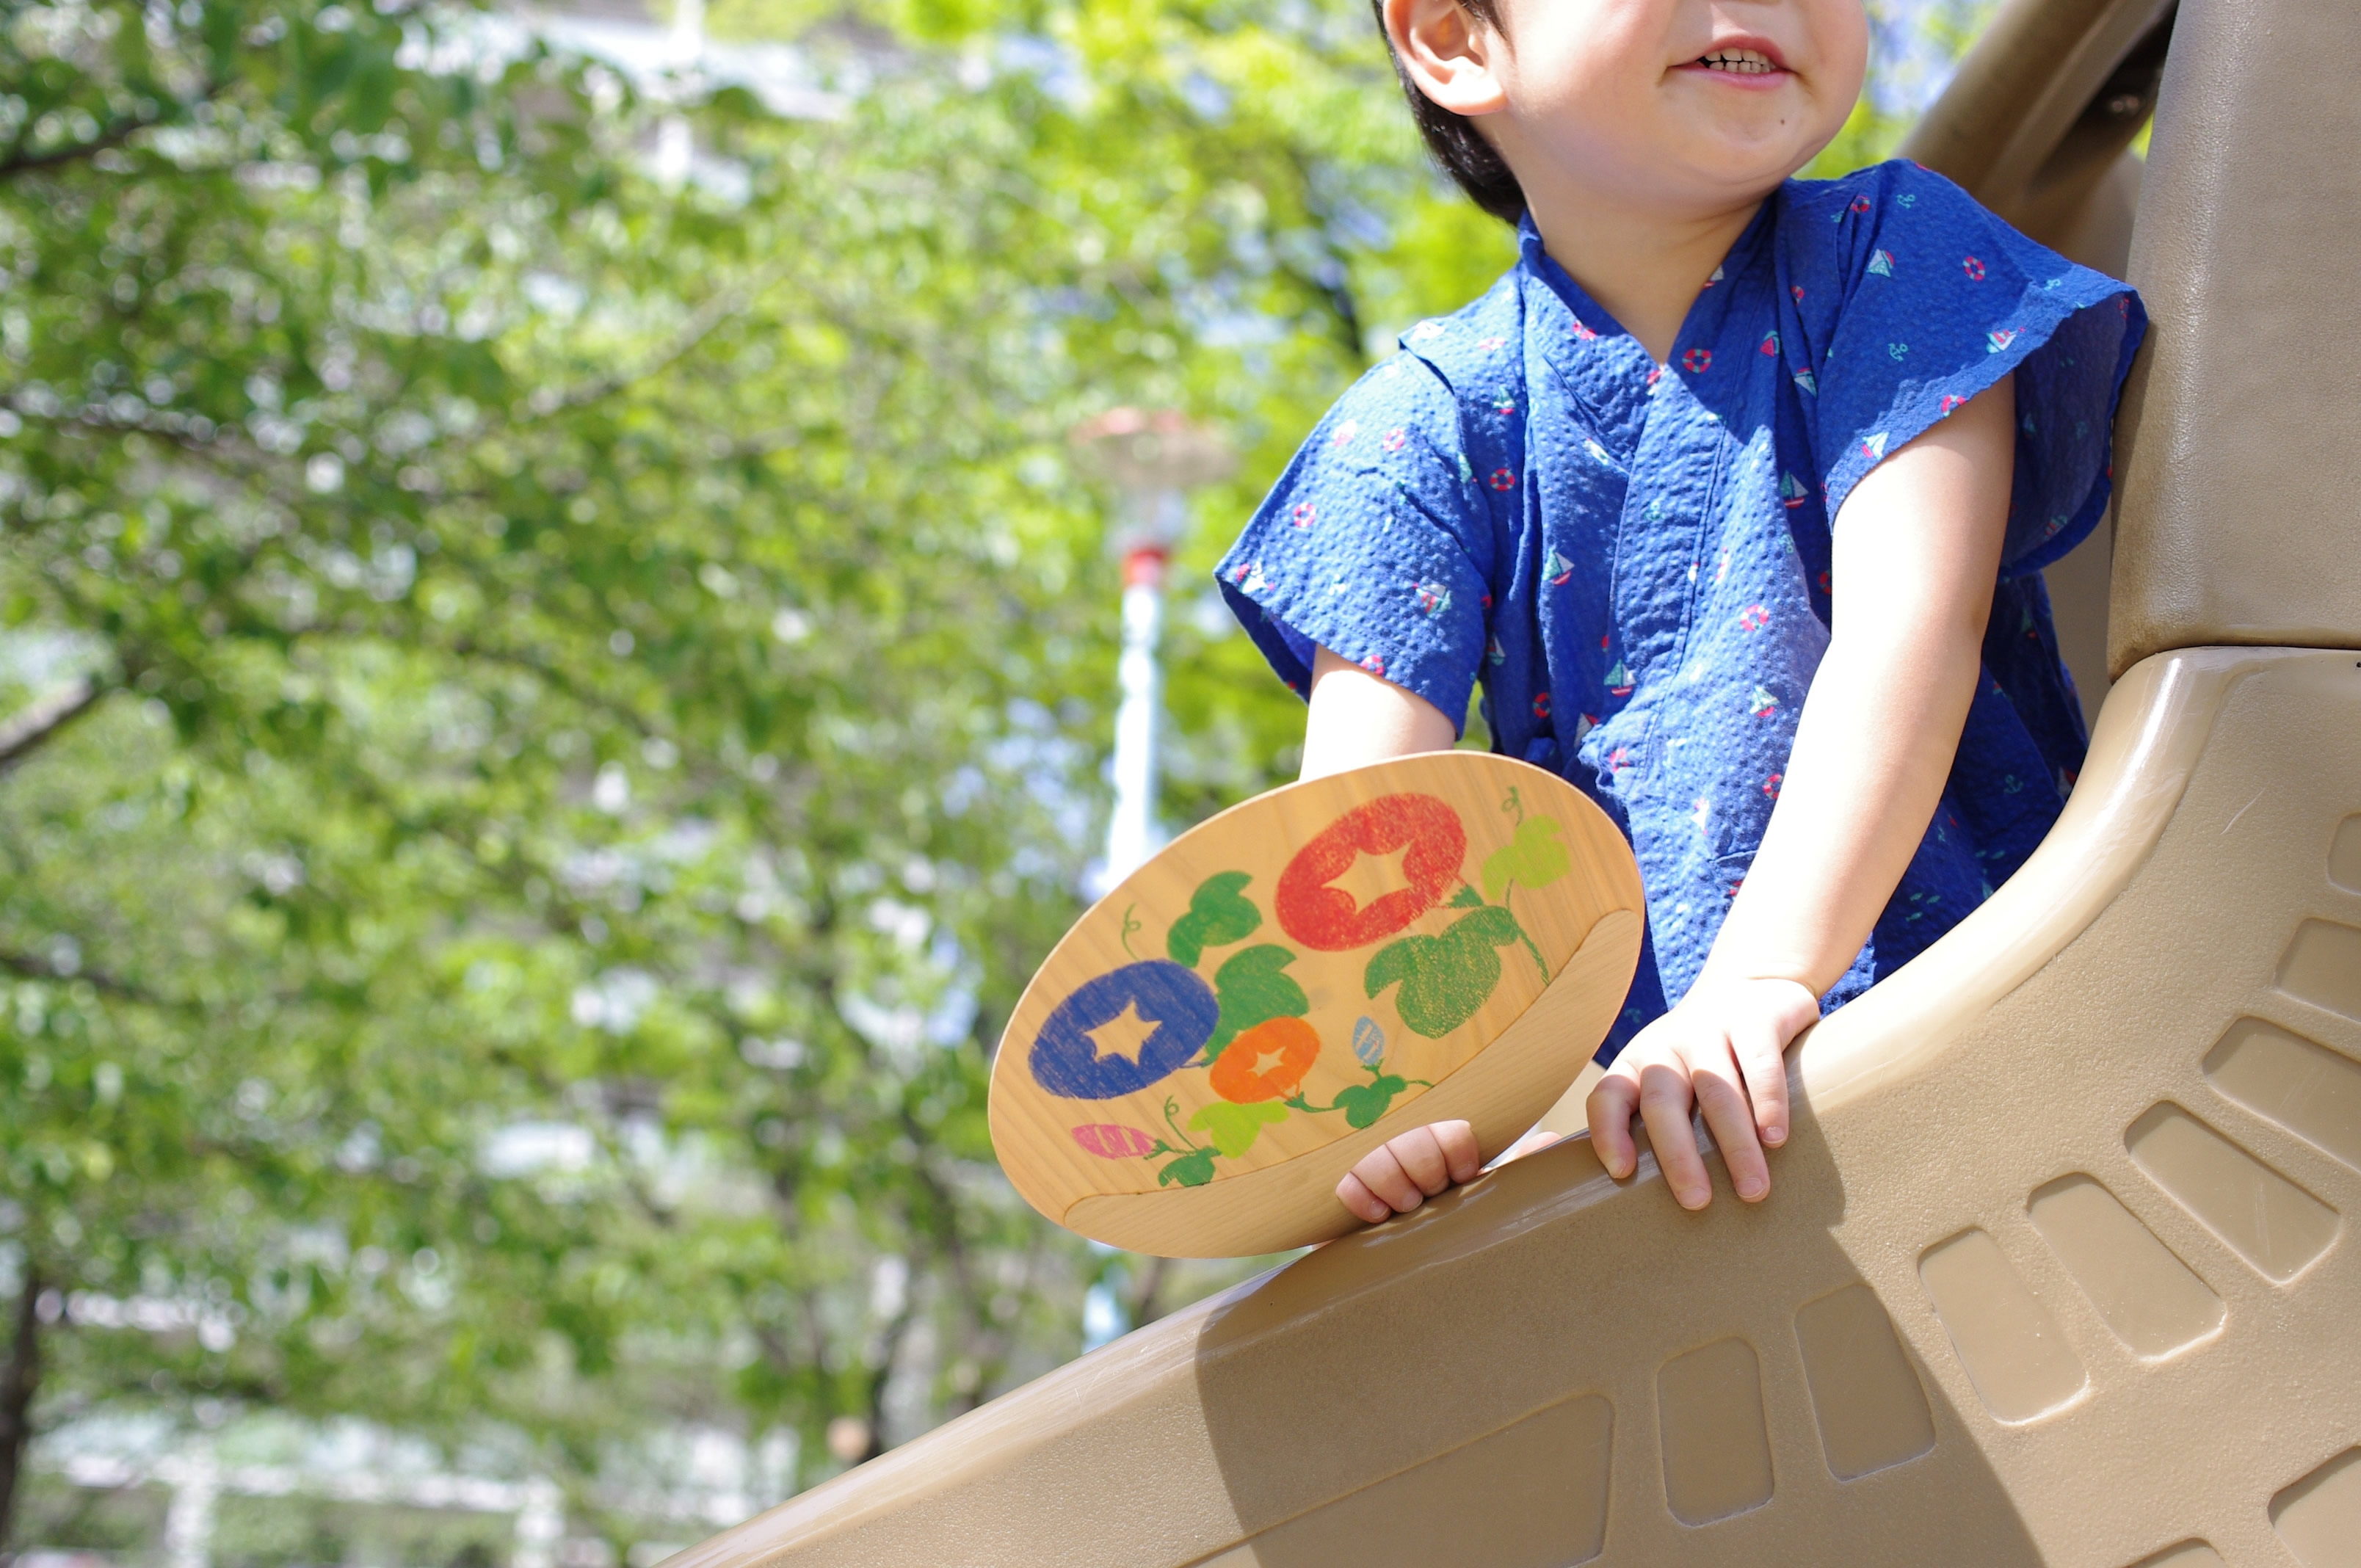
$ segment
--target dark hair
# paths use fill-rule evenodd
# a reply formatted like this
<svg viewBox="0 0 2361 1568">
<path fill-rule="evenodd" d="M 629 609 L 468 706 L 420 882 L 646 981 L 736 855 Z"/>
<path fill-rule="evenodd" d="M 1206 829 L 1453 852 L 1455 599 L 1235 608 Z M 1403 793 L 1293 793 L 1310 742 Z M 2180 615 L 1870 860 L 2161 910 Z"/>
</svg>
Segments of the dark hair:
<svg viewBox="0 0 2361 1568">
<path fill-rule="evenodd" d="M 1416 86 L 1387 34 L 1388 49 L 1414 120 L 1430 154 L 1446 173 L 1484 210 L 1513 226 L 1521 223 L 1527 203 L 1517 179 L 1497 151 L 1468 118 L 1436 104 Z M 1499 26 L 1496 0 L 1457 0 L 1467 12 L 1497 30 Z M 1384 0 L 1370 0 L 1382 34 L 1384 30 Z"/>
</svg>

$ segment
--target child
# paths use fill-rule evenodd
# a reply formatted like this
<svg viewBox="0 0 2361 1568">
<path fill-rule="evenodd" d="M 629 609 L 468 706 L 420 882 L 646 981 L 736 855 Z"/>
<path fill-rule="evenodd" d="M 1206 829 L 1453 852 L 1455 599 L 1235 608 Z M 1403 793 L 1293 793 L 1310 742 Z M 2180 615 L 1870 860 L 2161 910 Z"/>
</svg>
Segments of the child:
<svg viewBox="0 0 2361 1568">
<path fill-rule="evenodd" d="M 1279 674 L 1310 697 L 1305 776 L 1451 745 L 1477 679 L 1495 748 L 1565 774 L 1630 835 L 1647 890 L 1648 938 L 1587 1113 L 1598 1155 L 1618 1179 L 1636 1169 L 1635 1112 L 1679 1203 L 1700 1209 L 1712 1194 L 1688 1122 L 1700 1110 L 1741 1199 L 1761 1200 L 1788 1119 L 1783 1049 L 1799 1030 L 1920 952 L 2016 869 L 2057 817 L 2087 740 L 2037 571 L 2081 542 L 2105 510 L 2113 409 L 2146 319 L 2132 291 L 2025 240 L 1938 175 L 1893 162 L 1826 183 L 1791 179 L 1842 126 L 1862 84 L 1867 39 L 1861 0 L 1375 0 L 1414 115 L 1437 159 L 1481 206 L 1520 227 L 1521 259 L 1479 302 L 1420 325 L 1323 419 L 1218 570 L 1232 606 Z M 1478 1155 L 1465 1122 L 1415 1129 L 1367 1156 L 1337 1189 L 1353 1212 L 1377 1222 L 1475 1174 Z"/>
</svg>

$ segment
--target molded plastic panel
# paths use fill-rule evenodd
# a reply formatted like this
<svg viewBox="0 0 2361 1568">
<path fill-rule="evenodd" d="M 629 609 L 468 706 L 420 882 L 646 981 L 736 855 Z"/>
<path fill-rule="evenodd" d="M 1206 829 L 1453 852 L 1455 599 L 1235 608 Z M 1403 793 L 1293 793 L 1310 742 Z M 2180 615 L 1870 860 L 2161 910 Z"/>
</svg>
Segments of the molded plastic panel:
<svg viewBox="0 0 2361 1568">
<path fill-rule="evenodd" d="M 2112 1332 L 2136 1355 L 2160 1359 L 2215 1332 L 2225 1319 L 2222 1300 L 2105 1188 L 2088 1175 L 2067 1176 L 2037 1190 L 2028 1204 L 2029 1217 Z"/>
<path fill-rule="evenodd" d="M 2351 1448 L 2273 1497 L 2269 1511 L 2273 1527 L 2296 1558 L 2308 1568 L 2361 1568 L 2361 1449 Z"/>
<path fill-rule="evenodd" d="M 2347 891 L 2361 893 L 2361 815 L 2345 819 L 2339 827 L 2332 844 L 2329 864 L 2329 880 Z"/>
<path fill-rule="evenodd" d="M 1657 1379 L 1664 1473 L 1668 1504 L 1675 1517 L 1689 1526 L 1708 1524 L 1760 1508 L 1773 1497 L 1774 1480 L 1763 1409 L 1760 1365 L 1753 1348 L 1741 1339 L 1718 1341 L 1674 1358 L 1661 1369 Z"/>
<path fill-rule="evenodd" d="M 2182 1542 L 2134 1564 L 2132 1568 L 2224 1568 L 2223 1558 L 2207 1543 L 2200 1540 Z"/>
<path fill-rule="evenodd" d="M 1600 1554 L 1607 1527 L 1613 1415 L 1609 1400 L 1593 1394 L 1554 1405 L 1504 1430 L 1275 1528 L 1211 1560 L 1203 1568 L 1320 1568 L 1341 1563 L 1358 1568 L 1428 1568 L 1450 1563 L 1482 1563 L 1489 1568 L 1569 1568 Z"/>
<path fill-rule="evenodd" d="M 2126 275 L 2145 299 L 2154 325 L 2117 424 L 2117 527 L 2110 625 L 2111 665 L 2118 670 L 2161 650 L 2225 644 L 2352 648 L 2361 643 L 2361 553 L 2353 550 L 2354 497 L 2361 492 L 2361 443 L 2352 439 L 2354 410 L 2361 405 L 2361 357 L 2324 351 L 2333 324 L 2352 321 L 2351 258 L 2361 252 L 2361 93 L 2313 87 L 2320 60 L 2361 59 L 2361 6 L 2345 0 L 2181 0 L 2172 36 Z"/>
<path fill-rule="evenodd" d="M 1859 1283 L 1806 1304 L 1796 1311 L 1795 1327 L 1825 1458 L 1831 1475 L 1845 1482 L 1913 1460 L 1931 1451 L 1938 1438 L 1921 1383 L 1894 1333 L 1890 1318 L 1871 1288 Z"/>
<path fill-rule="evenodd" d="M 1927 1250 L 1920 1261 L 1920 1277 L 1977 1392 L 1995 1418 L 2010 1424 L 2030 1421 L 2070 1403 L 2087 1385 L 2085 1369 L 2054 1316 L 2020 1277 L 1991 1235 L 1980 1229 L 1964 1232 Z"/>
<path fill-rule="evenodd" d="M 2279 967 L 2279 988 L 2303 1002 L 2361 1022 L 2361 929 L 2324 921 L 2307 920 L 2299 928 Z"/>
<path fill-rule="evenodd" d="M 2178 1106 L 2168 1102 L 2154 1107 L 2130 1126 L 2125 1146 L 2142 1171 L 2260 1273 L 2277 1282 L 2291 1279 L 2327 1250 L 2340 1224 L 2336 1213 L 2290 1180 Z"/>
<path fill-rule="evenodd" d="M 2257 1115 L 2284 1128 L 2356 1169 L 2361 1169 L 2361 1063 L 2259 1019 L 2247 1017 L 2236 1021 L 2205 1059 L 2204 1069 L 2215 1089 Z"/>
</svg>

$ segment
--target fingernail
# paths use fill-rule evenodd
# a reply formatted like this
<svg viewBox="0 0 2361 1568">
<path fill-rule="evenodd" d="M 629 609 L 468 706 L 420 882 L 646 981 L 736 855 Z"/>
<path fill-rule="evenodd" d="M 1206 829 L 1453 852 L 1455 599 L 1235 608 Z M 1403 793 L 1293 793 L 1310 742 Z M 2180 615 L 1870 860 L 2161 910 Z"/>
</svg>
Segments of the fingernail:
<svg viewBox="0 0 2361 1568">
<path fill-rule="evenodd" d="M 1773 1147 L 1783 1146 L 1787 1135 L 1787 1130 L 1784 1126 L 1773 1125 L 1764 1131 L 1764 1142 Z"/>
<path fill-rule="evenodd" d="M 1767 1190 L 1767 1184 L 1751 1179 L 1740 1183 L 1737 1190 L 1741 1197 L 1749 1201 L 1759 1199 Z"/>
</svg>

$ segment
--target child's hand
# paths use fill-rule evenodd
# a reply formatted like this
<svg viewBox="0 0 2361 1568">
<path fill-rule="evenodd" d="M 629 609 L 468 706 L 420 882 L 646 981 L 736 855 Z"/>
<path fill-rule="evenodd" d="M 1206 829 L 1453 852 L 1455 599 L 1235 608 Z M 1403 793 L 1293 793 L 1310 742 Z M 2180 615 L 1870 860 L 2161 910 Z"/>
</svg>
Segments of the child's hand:
<svg viewBox="0 0 2361 1568">
<path fill-rule="evenodd" d="M 1689 1126 L 1692 1103 L 1700 1109 L 1741 1200 L 1758 1202 L 1770 1190 L 1764 1146 L 1783 1146 L 1789 1130 L 1789 1111 L 1784 1052 L 1788 1041 L 1819 1016 L 1817 1000 L 1805 985 L 1790 980 L 1759 979 L 1699 984 L 1679 1006 L 1644 1029 L 1621 1051 L 1586 1104 L 1595 1151 L 1610 1175 L 1624 1179 L 1636 1170 L 1637 1155 L 1630 1126 L 1635 1110 L 1643 1121 L 1667 1185 L 1683 1208 L 1700 1211 L 1710 1201 L 1712 1186 Z"/>
<path fill-rule="evenodd" d="M 1468 1121 L 1451 1119 L 1399 1135 L 1363 1157 L 1338 1184 L 1335 1196 L 1359 1219 L 1374 1223 L 1413 1210 L 1448 1187 L 1472 1180 L 1482 1168 L 1480 1151 Z"/>
</svg>

